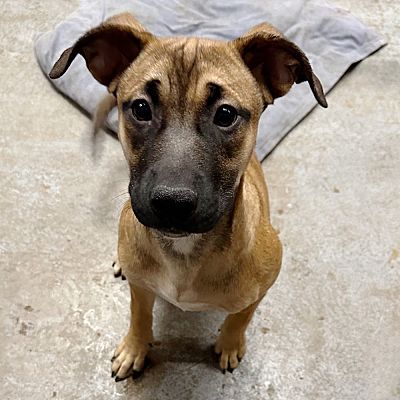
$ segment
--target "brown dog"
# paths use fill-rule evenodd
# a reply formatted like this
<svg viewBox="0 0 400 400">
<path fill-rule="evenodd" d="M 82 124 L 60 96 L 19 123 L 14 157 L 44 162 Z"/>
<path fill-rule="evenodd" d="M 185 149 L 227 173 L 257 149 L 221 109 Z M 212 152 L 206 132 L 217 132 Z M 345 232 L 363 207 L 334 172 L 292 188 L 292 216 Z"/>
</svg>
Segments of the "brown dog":
<svg viewBox="0 0 400 400">
<path fill-rule="evenodd" d="M 118 263 L 129 282 L 131 293 L 131 325 L 128 333 L 117 348 L 112 361 L 112 373 L 118 381 L 141 371 L 152 340 L 152 310 L 156 294 L 184 310 L 222 309 L 229 313 L 221 328 L 215 347 L 221 369 L 233 371 L 245 352 L 245 331 L 257 306 L 278 276 L 281 263 L 281 244 L 270 223 L 267 191 L 261 167 L 254 154 L 258 121 L 263 110 L 277 98 L 287 93 L 293 84 L 307 81 L 321 106 L 327 107 L 322 87 L 303 52 L 269 24 L 260 24 L 243 36 L 230 42 L 193 38 L 158 38 L 149 33 L 130 14 L 121 14 L 85 34 L 74 46 L 64 51 L 50 73 L 50 78 L 57 78 L 64 74 L 77 54 L 82 54 L 92 75 L 116 97 L 119 113 L 119 138 L 130 169 L 129 200 L 125 205 L 120 216 L 118 251 Z M 102 105 L 107 110 L 114 102 L 108 100 Z"/>
</svg>

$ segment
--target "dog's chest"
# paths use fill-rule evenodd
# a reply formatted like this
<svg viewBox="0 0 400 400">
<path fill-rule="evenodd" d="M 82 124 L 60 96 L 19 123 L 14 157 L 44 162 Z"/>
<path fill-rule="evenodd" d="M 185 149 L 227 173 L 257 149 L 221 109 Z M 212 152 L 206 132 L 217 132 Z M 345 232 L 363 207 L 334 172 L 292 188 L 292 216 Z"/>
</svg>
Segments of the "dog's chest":
<svg viewBox="0 0 400 400">
<path fill-rule="evenodd" d="M 164 275 L 163 279 L 158 280 L 155 290 L 158 295 L 184 311 L 203 311 L 215 308 L 215 305 L 202 301 L 198 292 L 195 287 L 194 281 L 194 277 L 187 274 L 181 274 L 174 272 L 176 273 L 168 273 Z"/>
<path fill-rule="evenodd" d="M 176 306 L 184 311 L 202 311 L 219 308 L 217 305 L 210 301 L 211 297 L 200 293 L 200 292 L 197 288 L 197 282 L 198 268 L 188 268 L 181 266 L 173 266 L 165 265 L 163 273 L 159 275 L 156 279 L 152 278 L 145 282 L 146 286 L 167 301 Z"/>
</svg>

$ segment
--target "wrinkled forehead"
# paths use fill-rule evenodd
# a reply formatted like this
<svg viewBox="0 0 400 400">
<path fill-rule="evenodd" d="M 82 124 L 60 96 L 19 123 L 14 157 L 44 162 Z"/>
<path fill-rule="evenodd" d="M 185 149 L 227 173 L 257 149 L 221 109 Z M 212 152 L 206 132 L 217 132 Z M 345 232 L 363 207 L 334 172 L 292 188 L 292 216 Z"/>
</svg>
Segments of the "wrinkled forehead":
<svg viewBox="0 0 400 400">
<path fill-rule="evenodd" d="M 242 104 L 248 98 L 251 102 L 251 96 L 243 95 L 252 91 L 257 91 L 257 87 L 252 76 L 234 48 L 225 42 L 198 38 L 167 38 L 155 41 L 147 47 L 127 70 L 122 78 L 119 90 L 122 101 L 128 101 L 146 91 L 152 90 L 165 99 L 178 99 L 182 102 L 196 100 L 200 101 L 210 95 L 210 91 L 218 90 L 218 95 L 238 105 Z"/>
</svg>

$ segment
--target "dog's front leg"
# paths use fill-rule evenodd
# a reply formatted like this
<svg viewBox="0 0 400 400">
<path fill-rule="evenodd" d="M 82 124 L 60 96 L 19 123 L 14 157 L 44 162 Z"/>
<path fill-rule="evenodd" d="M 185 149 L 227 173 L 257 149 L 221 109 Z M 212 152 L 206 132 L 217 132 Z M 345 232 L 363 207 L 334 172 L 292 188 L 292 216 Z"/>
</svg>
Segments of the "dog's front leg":
<svg viewBox="0 0 400 400">
<path fill-rule="evenodd" d="M 134 378 L 139 376 L 144 369 L 145 359 L 151 343 L 153 339 L 152 328 L 152 313 L 155 297 L 154 293 L 139 287 L 130 284 L 131 300 L 131 319 L 129 331 L 117 348 L 112 359 L 112 376 L 118 381 L 122 380 L 131 376 Z"/>
<path fill-rule="evenodd" d="M 245 354 L 246 348 L 246 341 L 245 332 L 247 327 L 250 322 L 256 308 L 261 300 L 261 299 L 237 313 L 228 315 L 220 329 L 220 333 L 215 345 L 215 352 L 220 356 L 219 361 L 220 368 L 221 368 L 224 374 L 227 369 L 230 373 L 237 367 L 239 362 Z"/>
</svg>

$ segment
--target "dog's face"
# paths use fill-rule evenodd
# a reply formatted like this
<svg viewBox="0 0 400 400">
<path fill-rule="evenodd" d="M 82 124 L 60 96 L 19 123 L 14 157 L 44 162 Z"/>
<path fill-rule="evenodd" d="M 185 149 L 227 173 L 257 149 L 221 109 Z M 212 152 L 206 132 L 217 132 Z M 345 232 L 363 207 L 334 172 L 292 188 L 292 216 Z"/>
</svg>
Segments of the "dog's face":
<svg viewBox="0 0 400 400">
<path fill-rule="evenodd" d="M 254 148 L 259 117 L 266 106 L 287 92 L 294 82 L 308 81 L 318 101 L 326 107 L 322 88 L 303 53 L 273 28 L 264 24 L 255 28 L 243 37 L 231 42 L 224 42 L 193 38 L 157 38 L 147 32 L 129 15 L 124 14 L 89 32 L 71 48 L 65 51 L 51 72 L 51 77 L 61 76 L 78 53 L 83 55 L 93 76 L 117 96 L 119 112 L 119 136 L 130 171 L 129 192 L 134 212 L 141 223 L 170 235 L 206 232 L 213 228 L 220 218 L 232 209 L 236 189 L 245 170 Z"/>
<path fill-rule="evenodd" d="M 232 207 L 235 189 L 250 157 L 255 142 L 258 120 L 263 108 L 263 103 L 256 82 L 233 50 L 227 44 L 197 39 L 165 39 L 153 41 L 126 71 L 120 81 L 117 92 L 120 116 L 119 135 L 131 172 L 129 190 L 135 214 L 143 224 L 170 233 L 204 232 L 210 230 L 224 213 Z"/>
</svg>

